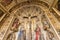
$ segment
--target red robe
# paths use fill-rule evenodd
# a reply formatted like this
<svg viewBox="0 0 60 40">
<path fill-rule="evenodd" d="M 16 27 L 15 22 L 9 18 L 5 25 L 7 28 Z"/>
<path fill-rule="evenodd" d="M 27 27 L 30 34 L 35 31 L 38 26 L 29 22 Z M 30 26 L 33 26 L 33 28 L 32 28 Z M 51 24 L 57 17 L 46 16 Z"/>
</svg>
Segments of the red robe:
<svg viewBox="0 0 60 40">
<path fill-rule="evenodd" d="M 38 40 L 40 35 L 40 28 L 38 27 L 36 31 L 36 40 Z"/>
</svg>

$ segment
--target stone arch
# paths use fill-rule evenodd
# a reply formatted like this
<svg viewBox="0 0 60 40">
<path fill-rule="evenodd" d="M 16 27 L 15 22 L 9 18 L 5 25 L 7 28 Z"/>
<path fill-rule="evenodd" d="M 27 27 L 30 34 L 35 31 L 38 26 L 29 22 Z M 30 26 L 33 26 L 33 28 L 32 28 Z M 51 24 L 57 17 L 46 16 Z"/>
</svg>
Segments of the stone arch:
<svg viewBox="0 0 60 40">
<path fill-rule="evenodd" d="M 20 3 L 16 5 L 9 10 L 9 12 L 11 12 L 23 6 L 28 5 L 38 5 L 44 7 L 49 8 L 49 5 L 46 3 L 42 1 L 27 1 Z"/>
</svg>

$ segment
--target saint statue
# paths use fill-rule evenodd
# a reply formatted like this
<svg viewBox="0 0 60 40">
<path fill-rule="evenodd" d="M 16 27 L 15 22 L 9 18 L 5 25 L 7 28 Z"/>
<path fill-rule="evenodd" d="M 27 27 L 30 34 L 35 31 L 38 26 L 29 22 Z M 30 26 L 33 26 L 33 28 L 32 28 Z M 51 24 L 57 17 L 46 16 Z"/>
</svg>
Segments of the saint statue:
<svg viewBox="0 0 60 40">
<path fill-rule="evenodd" d="M 41 31 L 40 27 L 37 27 L 35 31 L 36 33 L 36 39 L 34 40 L 40 40 L 41 35 Z"/>
<path fill-rule="evenodd" d="M 26 40 L 26 36 L 24 27 L 21 27 L 19 31 L 18 32 L 18 36 L 17 40 Z"/>
</svg>

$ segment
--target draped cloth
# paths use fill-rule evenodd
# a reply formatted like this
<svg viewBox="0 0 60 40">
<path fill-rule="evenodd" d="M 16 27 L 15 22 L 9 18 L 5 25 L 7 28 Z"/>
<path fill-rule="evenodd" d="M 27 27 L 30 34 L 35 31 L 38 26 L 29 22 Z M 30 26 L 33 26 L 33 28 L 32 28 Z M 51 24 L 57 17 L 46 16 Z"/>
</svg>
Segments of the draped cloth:
<svg viewBox="0 0 60 40">
<path fill-rule="evenodd" d="M 25 31 L 23 27 L 22 26 L 18 32 L 18 39 L 16 40 L 25 40 Z"/>
<path fill-rule="evenodd" d="M 21 40 L 23 36 L 23 31 L 20 31 L 18 34 L 18 40 Z"/>
<path fill-rule="evenodd" d="M 36 40 L 40 40 L 41 32 L 40 28 L 38 27 L 36 30 Z"/>
</svg>

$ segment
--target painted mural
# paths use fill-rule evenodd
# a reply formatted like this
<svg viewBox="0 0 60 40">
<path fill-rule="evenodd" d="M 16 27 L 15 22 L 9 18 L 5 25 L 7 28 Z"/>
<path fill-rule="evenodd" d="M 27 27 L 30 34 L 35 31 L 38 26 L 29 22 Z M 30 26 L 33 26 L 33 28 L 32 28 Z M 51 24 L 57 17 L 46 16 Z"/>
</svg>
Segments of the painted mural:
<svg viewBox="0 0 60 40">
<path fill-rule="evenodd" d="M 6 6 L 10 4 L 13 0 L 2 0 L 1 3 L 3 6 Z"/>
</svg>

